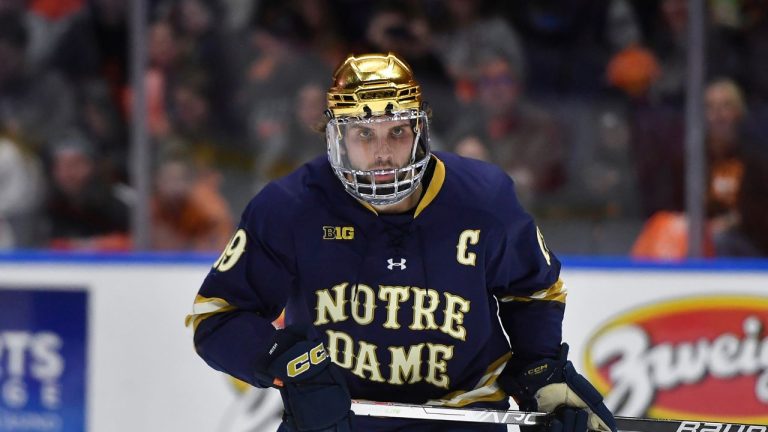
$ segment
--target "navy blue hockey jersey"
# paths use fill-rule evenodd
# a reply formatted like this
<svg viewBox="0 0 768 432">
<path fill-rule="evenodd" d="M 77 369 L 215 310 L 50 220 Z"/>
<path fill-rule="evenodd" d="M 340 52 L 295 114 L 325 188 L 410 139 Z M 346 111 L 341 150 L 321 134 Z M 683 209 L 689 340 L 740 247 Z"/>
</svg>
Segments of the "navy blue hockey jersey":
<svg viewBox="0 0 768 432">
<path fill-rule="evenodd" d="M 513 352 L 515 359 L 525 362 L 558 355 L 566 291 L 559 279 L 560 262 L 547 248 L 532 218 L 518 205 L 512 180 L 495 166 L 445 153 L 433 155 L 432 174 L 414 211 L 406 214 L 379 214 L 346 193 L 323 156 L 286 177 L 268 184 L 246 207 L 235 235 L 202 284 L 187 324 L 194 326 L 196 350 L 212 367 L 256 385 L 253 364 L 274 330 L 270 324 L 284 311 L 286 324 L 309 323 L 324 340 L 331 359 L 344 371 L 353 399 L 441 404 L 507 407 L 507 398 L 494 382 Z"/>
</svg>

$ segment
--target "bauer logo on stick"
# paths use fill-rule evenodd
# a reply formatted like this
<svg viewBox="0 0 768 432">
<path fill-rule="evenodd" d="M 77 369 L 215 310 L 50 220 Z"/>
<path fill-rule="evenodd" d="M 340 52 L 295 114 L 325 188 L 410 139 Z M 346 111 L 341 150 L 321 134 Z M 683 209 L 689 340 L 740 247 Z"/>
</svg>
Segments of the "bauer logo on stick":
<svg viewBox="0 0 768 432">
<path fill-rule="evenodd" d="M 726 423 L 709 422 L 687 421 L 682 421 L 678 427 L 677 432 L 764 432 L 768 431 L 768 427 L 759 425 L 732 424 Z"/>
</svg>

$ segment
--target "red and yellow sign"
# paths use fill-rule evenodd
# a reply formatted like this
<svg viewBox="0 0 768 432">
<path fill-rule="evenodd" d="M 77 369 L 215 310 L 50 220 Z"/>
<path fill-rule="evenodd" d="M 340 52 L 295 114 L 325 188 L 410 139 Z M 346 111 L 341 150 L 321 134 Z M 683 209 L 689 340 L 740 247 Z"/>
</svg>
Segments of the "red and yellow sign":
<svg viewBox="0 0 768 432">
<path fill-rule="evenodd" d="M 586 375 L 606 397 L 606 403 L 621 415 L 768 424 L 768 336 L 765 329 L 768 324 L 768 297 L 733 295 L 684 298 L 640 307 L 617 316 L 603 325 L 590 337 L 586 346 L 584 368 Z"/>
</svg>

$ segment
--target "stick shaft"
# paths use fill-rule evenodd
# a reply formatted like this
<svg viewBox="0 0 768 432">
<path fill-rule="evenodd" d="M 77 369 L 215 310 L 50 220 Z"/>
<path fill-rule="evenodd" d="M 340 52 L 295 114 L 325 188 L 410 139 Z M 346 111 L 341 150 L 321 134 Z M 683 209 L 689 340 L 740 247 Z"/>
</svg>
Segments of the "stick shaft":
<svg viewBox="0 0 768 432">
<path fill-rule="evenodd" d="M 432 420 L 439 420 L 484 423 L 492 423 L 531 426 L 544 424 L 546 414 L 535 412 L 511 411 L 471 408 L 456 408 L 437 406 L 404 404 L 388 402 L 377 402 L 358 400 L 352 400 L 352 411 L 357 415 L 366 416 L 389 417 Z"/>
<path fill-rule="evenodd" d="M 387 417 L 432 420 L 505 424 L 523 426 L 534 426 L 546 424 L 547 414 L 539 412 L 533 412 L 476 408 L 457 408 L 438 406 L 406 404 L 389 402 L 378 402 L 359 400 L 352 400 L 352 410 L 356 415 L 365 416 Z M 683 420 L 651 419 L 617 416 L 616 421 L 617 427 L 620 432 L 768 432 L 768 426 L 749 424 Z"/>
</svg>

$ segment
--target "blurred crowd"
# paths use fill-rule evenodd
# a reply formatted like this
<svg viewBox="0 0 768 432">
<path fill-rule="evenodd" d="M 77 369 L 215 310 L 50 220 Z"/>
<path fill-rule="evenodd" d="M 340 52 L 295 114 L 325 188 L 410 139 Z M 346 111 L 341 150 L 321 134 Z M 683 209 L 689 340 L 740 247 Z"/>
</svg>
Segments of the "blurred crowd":
<svg viewBox="0 0 768 432">
<path fill-rule="evenodd" d="M 550 244 L 563 254 L 630 254 L 637 257 L 680 258 L 686 254 L 685 171 L 684 147 L 688 0 L 405 0 L 366 2 L 354 0 L 148 0 L 147 67 L 144 78 L 152 164 L 151 229 L 152 249 L 217 251 L 225 244 L 244 205 L 265 183 L 326 152 L 324 137 L 319 131 L 333 67 L 350 53 L 396 51 L 410 63 L 433 110 L 433 148 L 497 163 L 514 178 L 521 201 L 536 216 Z M 89 250 L 131 250 L 129 212 L 137 197 L 130 186 L 129 155 L 132 92 L 129 76 L 129 3 L 122 0 L 0 0 L 0 248 L 43 248 Z M 768 256 L 768 49 L 768 0 L 707 0 L 705 138 L 707 167 L 705 244 L 708 256 Z"/>
</svg>

